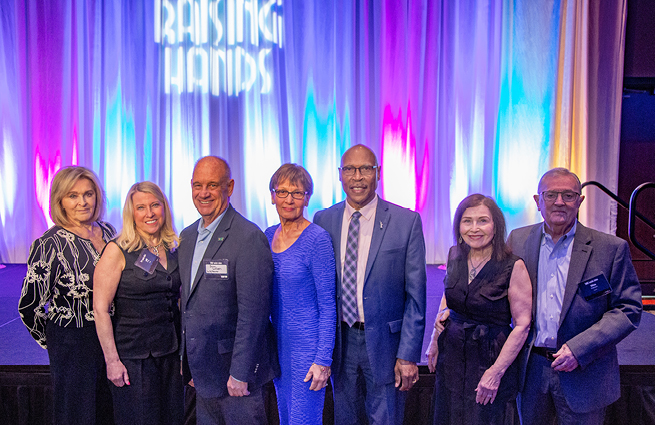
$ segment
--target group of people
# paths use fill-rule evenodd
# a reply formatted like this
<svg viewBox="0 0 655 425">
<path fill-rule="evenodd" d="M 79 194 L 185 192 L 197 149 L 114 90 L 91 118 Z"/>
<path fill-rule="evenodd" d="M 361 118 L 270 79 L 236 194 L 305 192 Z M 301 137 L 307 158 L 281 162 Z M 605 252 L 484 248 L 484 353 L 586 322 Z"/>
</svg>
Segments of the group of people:
<svg viewBox="0 0 655 425">
<path fill-rule="evenodd" d="M 103 220 L 105 196 L 96 174 L 82 166 L 65 167 L 54 176 L 50 195 L 51 216 L 55 225 L 32 244 L 19 305 L 20 316 L 36 341 L 48 351 L 54 390 L 55 423 L 180 424 L 184 418 L 184 384 L 195 386 L 197 424 L 267 424 L 263 385 L 274 380 L 281 424 L 321 424 L 326 384 L 331 378 L 336 424 L 402 424 L 407 391 L 417 382 L 425 324 L 426 298 L 425 245 L 420 214 L 382 200 L 376 193 L 381 171 L 375 155 L 367 146 L 355 145 L 342 155 L 339 173 L 346 200 L 316 214 L 312 224 L 304 215 L 314 187 L 310 174 L 298 164 L 283 164 L 273 175 L 268 186 L 281 223 L 262 231 L 229 204 L 235 185 L 227 161 L 211 155 L 197 161 L 191 178 L 192 198 L 201 218 L 176 235 L 168 201 L 158 186 L 148 181 L 133 184 L 125 200 L 121 233 Z M 435 371 L 434 424 L 499 424 L 505 421 L 506 406 L 517 398 L 522 424 L 551 423 L 556 416 L 562 424 L 602 424 L 605 408 L 620 395 L 616 344 L 638 326 L 641 312 L 641 292 L 625 241 L 584 227 L 575 217 L 583 198 L 578 178 L 566 169 L 552 169 L 541 178 L 535 200 L 545 222 L 512 231 L 507 240 L 504 216 L 492 198 L 478 194 L 465 197 L 456 210 L 453 229 L 455 245 L 450 249 L 442 299 L 427 354 L 429 370 Z"/>
<path fill-rule="evenodd" d="M 584 227 L 576 218 L 583 199 L 579 178 L 567 169 L 554 167 L 541 177 L 534 200 L 544 222 L 513 230 L 505 241 L 506 226 L 502 213 L 492 198 L 477 194 L 466 197 L 456 209 L 453 229 L 455 244 L 449 252 L 444 292 L 427 353 L 429 369 L 436 372 L 434 414 L 434 424 L 506 424 L 507 403 L 516 401 L 521 424 L 604 424 L 605 408 L 620 397 L 619 370 L 616 345 L 639 325 L 642 310 L 641 289 L 625 240 Z"/>
</svg>

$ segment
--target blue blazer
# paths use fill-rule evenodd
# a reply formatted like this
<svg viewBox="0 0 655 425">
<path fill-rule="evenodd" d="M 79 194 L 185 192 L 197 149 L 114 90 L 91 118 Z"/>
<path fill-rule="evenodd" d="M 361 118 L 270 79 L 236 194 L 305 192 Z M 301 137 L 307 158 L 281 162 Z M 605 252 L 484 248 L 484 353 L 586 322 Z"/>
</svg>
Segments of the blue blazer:
<svg viewBox="0 0 655 425">
<path fill-rule="evenodd" d="M 190 286 L 191 267 L 197 236 L 198 221 L 182 231 L 178 258 L 182 284 L 181 304 L 182 320 L 182 338 L 181 351 L 186 380 L 193 378 L 197 393 L 204 398 L 227 396 L 227 382 L 230 375 L 238 380 L 248 382 L 248 390 L 256 389 L 272 379 L 279 370 L 271 324 L 269 319 L 272 284 L 273 264 L 269 245 L 267 239 L 258 227 L 244 218 L 229 205 L 225 215 L 213 234 L 197 272 L 194 283 Z M 222 260 L 227 263 L 227 278 L 205 274 L 205 260 Z"/>
<path fill-rule="evenodd" d="M 420 214 L 385 201 L 379 198 L 363 288 L 366 344 L 368 357 L 377 382 L 381 385 L 389 384 L 395 380 L 394 367 L 397 358 L 418 363 L 421 357 L 425 323 L 426 297 L 426 274 L 425 245 Z M 338 373 L 341 362 L 343 346 L 341 332 L 341 281 L 342 277 L 341 250 L 341 230 L 345 201 L 315 214 L 314 222 L 328 231 L 332 239 L 336 260 L 337 277 L 336 290 L 338 319 L 333 364 L 334 374 Z"/>
<path fill-rule="evenodd" d="M 557 338 L 557 350 L 566 343 L 578 361 L 579 367 L 571 372 L 559 372 L 561 389 L 569 405 L 574 412 L 584 413 L 602 408 L 616 401 L 620 395 L 620 381 L 616 345 L 639 325 L 642 309 L 641 288 L 632 263 L 627 242 L 617 237 L 585 227 L 578 222 L 574 238 L 568 274 L 562 302 L 562 307 Z M 513 230 L 508 237 L 508 242 L 514 253 L 524 259 L 533 287 L 533 322 L 536 318 L 538 265 L 542 231 L 542 223 Z M 612 289 L 610 294 L 587 302 L 578 289 L 578 284 L 602 273 L 607 277 Z M 537 335 L 533 325 L 526 343 L 526 347 L 521 357 L 520 370 L 524 382 L 528 356 Z"/>
</svg>

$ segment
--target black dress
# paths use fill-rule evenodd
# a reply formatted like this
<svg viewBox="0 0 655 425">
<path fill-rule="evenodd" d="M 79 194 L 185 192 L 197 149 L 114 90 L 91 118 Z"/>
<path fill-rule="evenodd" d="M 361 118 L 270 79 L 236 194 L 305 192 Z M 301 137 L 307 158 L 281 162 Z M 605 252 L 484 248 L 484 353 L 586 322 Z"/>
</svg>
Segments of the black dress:
<svg viewBox="0 0 655 425">
<path fill-rule="evenodd" d="M 176 252 L 167 252 L 167 270 L 159 263 L 153 273 L 148 273 L 135 265 L 141 251 L 127 252 L 121 248 L 126 263 L 114 297 L 114 313 L 112 321 L 117 352 L 128 373 L 130 384 L 122 387 L 111 386 L 114 404 L 114 416 L 117 424 L 143 425 L 148 424 L 182 424 L 184 409 L 183 382 L 180 372 L 179 344 L 180 338 L 180 315 L 178 305 L 181 283 Z"/>
<path fill-rule="evenodd" d="M 469 285 L 468 276 L 467 257 L 449 259 L 444 285 L 447 305 L 451 311 L 444 330 L 438 338 L 439 351 L 436 370 L 434 424 L 503 424 L 506 404 L 516 398 L 518 387 L 518 373 L 516 361 L 509 367 L 502 378 L 494 403 L 484 406 L 475 402 L 476 394 L 475 389 L 485 371 L 494 364 L 511 330 L 511 314 L 508 296 L 509 284 L 514 265 L 519 258 L 513 255 L 502 261 L 489 260 Z"/>
</svg>

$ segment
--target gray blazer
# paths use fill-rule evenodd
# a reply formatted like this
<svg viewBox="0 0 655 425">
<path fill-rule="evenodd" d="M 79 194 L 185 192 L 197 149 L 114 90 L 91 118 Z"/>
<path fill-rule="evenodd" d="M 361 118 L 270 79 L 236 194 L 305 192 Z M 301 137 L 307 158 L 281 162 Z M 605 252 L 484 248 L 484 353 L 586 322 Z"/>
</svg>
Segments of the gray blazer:
<svg viewBox="0 0 655 425">
<path fill-rule="evenodd" d="M 220 260 L 227 263 L 227 276 L 207 275 L 204 261 L 200 264 L 192 288 L 190 282 L 191 267 L 197 236 L 198 221 L 182 231 L 178 258 L 182 284 L 181 299 L 182 327 L 181 352 L 186 380 L 193 378 L 197 393 L 204 398 L 227 396 L 227 382 L 230 375 L 238 380 L 248 382 L 248 390 L 254 390 L 270 380 L 279 372 L 272 328 L 269 318 L 272 284 L 273 263 L 269 244 L 262 231 L 254 224 L 243 218 L 230 204 L 225 215 L 215 231 L 203 257 L 203 261 Z"/>
<path fill-rule="evenodd" d="M 616 345 L 639 325 L 642 309 L 641 288 L 632 263 L 627 241 L 586 227 L 578 222 L 573 244 L 570 263 L 563 299 L 557 339 L 557 349 L 566 343 L 578 361 L 579 367 L 571 372 L 559 372 L 561 390 L 573 412 L 583 413 L 602 408 L 616 401 L 620 395 L 619 369 Z M 509 235 L 508 242 L 514 253 L 524 259 L 533 287 L 533 322 L 536 316 L 538 263 L 542 232 L 542 223 L 513 230 Z M 610 294 L 588 301 L 580 293 L 577 284 L 603 273 L 608 280 L 612 289 Z M 527 366 L 527 357 L 537 335 L 532 326 L 521 360 L 522 384 Z"/>
</svg>

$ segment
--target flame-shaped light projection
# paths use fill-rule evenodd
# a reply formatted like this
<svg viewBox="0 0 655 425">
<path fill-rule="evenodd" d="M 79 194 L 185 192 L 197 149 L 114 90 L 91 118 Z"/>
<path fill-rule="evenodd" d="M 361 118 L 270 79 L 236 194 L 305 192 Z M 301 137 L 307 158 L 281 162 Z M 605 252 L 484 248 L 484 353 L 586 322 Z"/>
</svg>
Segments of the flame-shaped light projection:
<svg viewBox="0 0 655 425">
<path fill-rule="evenodd" d="M 38 147 L 36 148 L 34 165 L 35 173 L 35 191 L 38 205 L 43 214 L 49 228 L 54 224 L 50 217 L 50 202 L 49 195 L 51 184 L 55 174 L 58 172 L 61 167 L 61 155 L 59 150 L 57 150 L 52 160 L 42 157 Z"/>
<path fill-rule="evenodd" d="M 348 110 L 346 106 L 346 117 L 344 127 L 342 129 L 334 99 L 330 102 L 318 102 L 311 77 L 308 82 L 307 96 L 303 126 L 303 136 L 302 157 L 298 159 L 307 170 L 312 177 L 314 185 L 314 195 L 310 199 L 307 212 L 309 218 L 317 211 L 345 199 L 339 179 L 338 169 L 342 153 L 350 146 Z"/>
<path fill-rule="evenodd" d="M 381 154 L 382 177 L 384 198 L 391 202 L 414 210 L 425 202 L 425 193 L 419 194 L 417 188 L 417 180 L 421 181 L 421 187 L 426 188 L 427 167 L 424 168 L 425 173 L 420 173 L 416 166 L 416 143 L 411 126 L 411 113 L 408 105 L 406 127 L 403 123 L 402 114 L 399 110 L 397 118 L 393 117 L 391 108 L 388 104 L 384 109 Z M 426 154 L 424 161 L 428 159 Z"/>
</svg>

